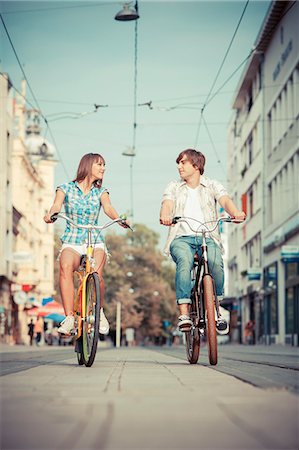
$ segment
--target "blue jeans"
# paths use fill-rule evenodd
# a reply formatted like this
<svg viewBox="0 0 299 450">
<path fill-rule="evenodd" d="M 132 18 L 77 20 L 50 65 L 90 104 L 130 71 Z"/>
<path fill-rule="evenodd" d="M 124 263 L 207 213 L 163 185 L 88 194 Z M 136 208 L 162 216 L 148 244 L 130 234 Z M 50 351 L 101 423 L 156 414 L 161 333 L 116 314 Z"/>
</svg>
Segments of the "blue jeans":
<svg viewBox="0 0 299 450">
<path fill-rule="evenodd" d="M 172 258 L 176 264 L 176 277 L 175 281 L 176 287 L 176 294 L 177 304 L 191 303 L 190 297 L 192 286 L 191 275 L 194 259 L 194 255 L 197 251 L 199 258 L 203 252 L 201 252 L 202 236 L 180 236 L 172 241 L 170 248 L 170 251 Z M 211 238 L 207 238 L 208 254 L 208 261 L 210 270 L 215 282 L 216 292 L 217 296 L 223 296 L 224 276 L 223 261 L 220 248 Z"/>
</svg>

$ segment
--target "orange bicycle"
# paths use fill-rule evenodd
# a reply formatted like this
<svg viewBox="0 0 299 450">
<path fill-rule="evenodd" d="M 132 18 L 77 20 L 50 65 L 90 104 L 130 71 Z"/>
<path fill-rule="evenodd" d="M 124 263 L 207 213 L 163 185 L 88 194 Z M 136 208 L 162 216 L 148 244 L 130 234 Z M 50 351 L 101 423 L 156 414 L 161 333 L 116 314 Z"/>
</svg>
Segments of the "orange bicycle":
<svg viewBox="0 0 299 450">
<path fill-rule="evenodd" d="M 75 273 L 79 276 L 80 283 L 76 293 L 74 304 L 75 330 L 75 351 L 77 355 L 78 364 L 91 367 L 95 359 L 99 337 L 100 307 L 101 309 L 100 286 L 99 277 L 95 267 L 94 248 L 91 242 L 91 238 L 92 230 L 98 230 L 100 234 L 103 230 L 116 223 L 120 222 L 132 230 L 126 223 L 126 217 L 124 216 L 111 221 L 102 226 L 94 225 L 78 225 L 72 219 L 61 213 L 55 213 L 50 217 L 53 222 L 60 218 L 65 220 L 75 227 L 88 230 L 86 255 L 82 255 L 79 268 Z"/>
</svg>

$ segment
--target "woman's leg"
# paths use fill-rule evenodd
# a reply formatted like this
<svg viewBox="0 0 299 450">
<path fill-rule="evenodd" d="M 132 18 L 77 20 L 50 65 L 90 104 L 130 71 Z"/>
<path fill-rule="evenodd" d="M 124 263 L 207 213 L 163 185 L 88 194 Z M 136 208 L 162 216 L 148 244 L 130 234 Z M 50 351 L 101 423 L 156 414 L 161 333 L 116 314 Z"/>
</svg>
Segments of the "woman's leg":
<svg viewBox="0 0 299 450">
<path fill-rule="evenodd" d="M 74 299 L 74 287 L 73 272 L 79 267 L 80 261 L 80 255 L 67 248 L 62 251 L 60 258 L 60 288 L 63 305 L 66 316 L 73 315 Z"/>
<path fill-rule="evenodd" d="M 104 303 L 104 298 L 105 290 L 104 281 L 102 275 L 103 269 L 105 265 L 106 259 L 106 254 L 104 250 L 100 249 L 95 249 L 94 253 L 94 257 L 96 261 L 96 270 L 98 274 L 100 283 L 100 304 L 101 308 L 103 307 Z"/>
</svg>

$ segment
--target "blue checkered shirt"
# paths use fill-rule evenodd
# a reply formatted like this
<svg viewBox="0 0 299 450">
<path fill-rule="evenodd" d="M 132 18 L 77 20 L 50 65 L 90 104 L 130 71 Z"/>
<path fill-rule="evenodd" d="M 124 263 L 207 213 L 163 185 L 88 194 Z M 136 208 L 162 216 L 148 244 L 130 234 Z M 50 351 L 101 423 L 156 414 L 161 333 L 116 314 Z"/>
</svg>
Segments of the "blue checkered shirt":
<svg viewBox="0 0 299 450">
<path fill-rule="evenodd" d="M 57 191 L 58 189 L 65 193 L 64 206 L 66 215 L 76 223 L 79 225 L 83 225 L 90 224 L 94 225 L 98 223 L 98 219 L 101 207 L 101 202 L 100 200 L 101 196 L 104 192 L 108 192 L 106 188 L 103 187 L 99 188 L 93 186 L 88 194 L 84 195 L 77 182 L 72 181 L 58 186 Z M 87 242 L 87 230 L 80 228 L 76 228 L 67 222 L 64 232 L 60 239 L 64 243 L 69 243 L 81 245 Z M 92 230 L 92 243 L 104 242 L 103 236 L 96 230 Z"/>
</svg>

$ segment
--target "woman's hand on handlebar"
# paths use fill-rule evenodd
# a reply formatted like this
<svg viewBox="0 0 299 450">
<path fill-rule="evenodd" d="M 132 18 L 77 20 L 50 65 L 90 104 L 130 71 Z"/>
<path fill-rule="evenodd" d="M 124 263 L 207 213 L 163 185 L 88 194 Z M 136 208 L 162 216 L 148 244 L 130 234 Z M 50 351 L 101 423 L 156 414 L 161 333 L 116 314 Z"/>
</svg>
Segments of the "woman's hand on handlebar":
<svg viewBox="0 0 299 450">
<path fill-rule="evenodd" d="M 122 220 L 117 223 L 122 227 L 126 229 L 129 229 L 133 231 L 127 218 L 126 215 L 121 215 L 120 218 Z"/>
<path fill-rule="evenodd" d="M 53 214 L 58 214 L 58 212 L 54 213 L 53 212 L 49 212 L 43 217 L 45 218 L 43 218 L 46 223 L 53 223 L 58 219 L 53 217 L 55 215 Z"/>
</svg>

